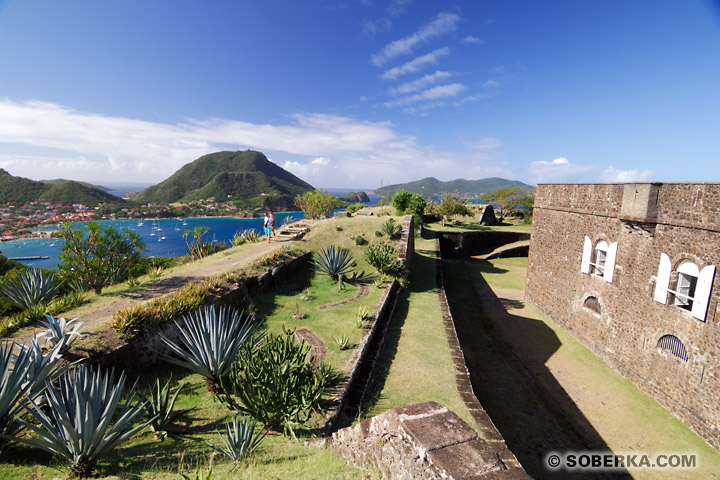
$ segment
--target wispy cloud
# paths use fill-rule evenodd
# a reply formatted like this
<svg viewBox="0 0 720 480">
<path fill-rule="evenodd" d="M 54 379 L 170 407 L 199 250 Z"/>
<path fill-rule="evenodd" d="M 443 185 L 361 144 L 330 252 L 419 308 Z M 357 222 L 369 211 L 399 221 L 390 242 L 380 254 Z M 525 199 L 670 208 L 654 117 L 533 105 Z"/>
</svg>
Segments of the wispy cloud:
<svg viewBox="0 0 720 480">
<path fill-rule="evenodd" d="M 220 150 L 252 148 L 262 151 L 276 162 L 312 184 L 321 187 L 342 187 L 371 188 L 378 185 L 380 175 L 395 182 L 417 180 L 417 171 L 443 179 L 513 176 L 509 169 L 493 161 L 493 155 L 479 157 L 472 147 L 460 152 L 439 150 L 419 144 L 414 137 L 399 134 L 389 122 L 369 122 L 336 115 L 301 113 L 290 116 L 287 122 L 280 124 L 257 124 L 237 120 L 213 118 L 201 120 L 187 119 L 179 123 L 161 123 L 82 112 L 56 104 L 32 101 L 22 102 L 0 99 L 0 166 L 12 174 L 36 179 L 65 178 L 90 181 L 143 182 L 160 182 L 182 166 L 205 154 Z"/>
<path fill-rule="evenodd" d="M 371 62 L 378 67 L 381 66 L 389 60 L 398 56 L 410 54 L 416 46 L 424 44 L 435 38 L 442 36 L 457 29 L 460 18 L 457 14 L 449 13 L 439 13 L 432 21 L 411 35 L 391 42 L 381 49 L 381 51 L 371 56 Z"/>
<path fill-rule="evenodd" d="M 481 39 L 477 37 L 473 36 L 466 36 L 462 41 L 462 43 L 467 44 L 481 44 L 485 42 Z"/>
<path fill-rule="evenodd" d="M 403 75 L 416 72 L 428 64 L 436 64 L 439 57 L 446 56 L 450 53 L 449 47 L 443 47 L 421 56 L 417 57 L 401 66 L 392 68 L 383 73 L 380 78 L 384 80 L 394 80 Z"/>
<path fill-rule="evenodd" d="M 652 170 L 640 171 L 634 169 L 630 170 L 624 170 L 611 166 L 573 163 L 564 157 L 559 157 L 549 161 L 535 161 L 530 164 L 530 173 L 534 182 L 541 183 L 593 182 L 621 182 L 644 181 L 649 180 L 653 175 Z"/>
<path fill-rule="evenodd" d="M 374 35 L 386 31 L 390 29 L 392 25 L 392 21 L 387 18 L 379 18 L 381 19 L 369 20 L 364 20 L 360 22 L 361 28 L 363 33 L 369 35 Z"/>
<path fill-rule="evenodd" d="M 436 71 L 435 73 L 426 75 L 413 81 L 404 83 L 398 86 L 390 89 L 389 92 L 392 95 L 406 95 L 423 89 L 450 78 L 454 74 L 444 71 Z"/>
<path fill-rule="evenodd" d="M 460 83 L 455 83 L 453 84 L 441 85 L 430 88 L 420 93 L 384 103 L 387 108 L 408 105 L 423 101 L 443 99 L 457 96 L 461 92 L 467 87 Z"/>
</svg>

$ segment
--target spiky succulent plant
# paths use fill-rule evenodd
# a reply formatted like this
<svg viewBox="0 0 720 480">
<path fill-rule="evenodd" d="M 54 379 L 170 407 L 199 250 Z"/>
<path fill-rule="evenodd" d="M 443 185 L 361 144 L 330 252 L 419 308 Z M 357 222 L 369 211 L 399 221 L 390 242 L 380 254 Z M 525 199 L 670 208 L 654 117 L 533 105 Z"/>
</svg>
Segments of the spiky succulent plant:
<svg viewBox="0 0 720 480">
<path fill-rule="evenodd" d="M 44 337 L 47 344 L 53 347 L 59 343 L 61 346 L 58 353 L 62 354 L 68 351 L 72 343 L 76 340 L 78 336 L 87 335 L 90 333 L 78 331 L 84 322 L 78 323 L 68 330 L 78 319 L 66 320 L 64 317 L 56 318 L 51 314 L 44 314 L 45 319 L 39 321 L 47 329 L 39 334 L 37 338 Z"/>
<path fill-rule="evenodd" d="M 31 431 L 33 436 L 14 437 L 15 441 L 56 454 L 69 462 L 72 474 L 81 478 L 89 477 L 99 457 L 126 441 L 146 426 L 149 421 L 136 425 L 145 413 L 146 400 L 142 399 L 135 401 L 137 384 L 133 385 L 128 394 L 123 396 L 125 381 L 124 372 L 114 383 L 114 372 L 97 370 L 83 365 L 58 377 L 57 388 L 46 388 L 47 408 L 43 409 L 34 404 L 26 408 L 36 417 L 34 422 L 18 419 L 18 423 Z"/>
<path fill-rule="evenodd" d="M 219 447 L 207 442 L 211 447 L 220 452 L 234 461 L 236 468 L 241 460 L 252 453 L 262 442 L 268 431 L 256 430 L 257 422 L 244 415 L 240 421 L 237 416 L 234 416 L 232 422 L 225 423 L 226 433 L 225 437 L 218 433 L 226 448 Z"/>
<path fill-rule="evenodd" d="M 328 275 L 332 280 L 337 280 L 340 275 L 345 276 L 354 270 L 356 263 L 349 249 L 335 245 L 330 245 L 314 254 L 315 269 L 322 274 Z"/>
<path fill-rule="evenodd" d="M 31 267 L 20 273 L 14 278 L 9 279 L 2 287 L 3 292 L 9 301 L 15 305 L 26 309 L 41 302 L 46 302 L 51 300 L 58 293 L 60 286 L 60 282 L 58 282 L 54 273 L 46 271 L 40 268 L 33 268 Z"/>
<path fill-rule="evenodd" d="M 229 373 L 241 348 L 259 330 L 259 323 L 250 315 L 232 308 L 221 308 L 216 311 L 212 306 L 207 306 L 183 317 L 185 326 L 176 321 L 173 329 L 180 342 L 180 344 L 161 334 L 162 341 L 170 348 L 170 354 L 165 356 L 167 361 L 200 374 L 206 378 L 209 392 L 221 392 L 221 379 Z M 260 341 L 260 336 L 254 341 Z"/>
</svg>

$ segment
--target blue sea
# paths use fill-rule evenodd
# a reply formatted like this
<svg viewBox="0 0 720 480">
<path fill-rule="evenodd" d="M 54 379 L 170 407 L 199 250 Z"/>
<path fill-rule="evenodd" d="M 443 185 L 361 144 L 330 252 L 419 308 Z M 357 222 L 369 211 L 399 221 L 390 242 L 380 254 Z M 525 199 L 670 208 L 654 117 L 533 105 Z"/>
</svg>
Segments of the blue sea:
<svg viewBox="0 0 720 480">
<path fill-rule="evenodd" d="M 223 242 L 229 244 L 236 232 L 246 229 L 252 229 L 262 234 L 263 218 L 242 219 L 222 217 L 193 217 L 184 219 L 142 220 L 105 220 L 97 222 L 103 225 L 111 225 L 119 230 L 127 228 L 138 233 L 146 245 L 143 256 L 181 256 L 188 253 L 183 233 L 198 226 L 205 226 L 211 230 L 202 238 L 210 241 Z M 23 239 L 0 243 L 0 253 L 9 258 L 18 257 L 48 256 L 48 259 L 20 261 L 25 265 L 52 269 L 58 265 L 63 240 L 55 238 L 44 238 L 40 239 Z M 289 218 L 288 222 L 305 218 L 303 212 L 276 212 L 278 228 Z M 73 226 L 82 229 L 85 224 L 79 223 Z"/>
</svg>

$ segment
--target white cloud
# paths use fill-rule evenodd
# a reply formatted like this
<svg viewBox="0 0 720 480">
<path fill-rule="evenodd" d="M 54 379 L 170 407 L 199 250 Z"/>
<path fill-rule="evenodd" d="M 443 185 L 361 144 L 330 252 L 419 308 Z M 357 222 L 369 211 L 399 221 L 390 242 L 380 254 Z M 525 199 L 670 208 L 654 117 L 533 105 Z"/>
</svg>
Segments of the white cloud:
<svg viewBox="0 0 720 480">
<path fill-rule="evenodd" d="M 605 182 L 619 182 L 623 183 L 627 182 L 648 181 L 653 177 L 653 170 L 646 170 L 639 173 L 637 169 L 627 170 L 623 170 L 610 166 L 604 170 L 601 179 Z"/>
<path fill-rule="evenodd" d="M 388 70 L 381 75 L 380 78 L 386 80 L 394 80 L 401 76 L 409 73 L 413 73 L 419 70 L 424 66 L 428 64 L 436 64 L 439 57 L 448 55 L 451 50 L 447 47 L 443 47 L 416 58 L 406 63 L 399 67 L 394 67 Z"/>
<path fill-rule="evenodd" d="M 457 14 L 449 13 L 439 13 L 430 23 L 424 26 L 411 35 L 394 41 L 386 45 L 379 53 L 372 55 L 371 62 L 378 67 L 383 65 L 386 61 L 395 57 L 412 53 L 414 47 L 424 44 L 434 38 L 442 36 L 455 30 L 460 19 Z"/>
<path fill-rule="evenodd" d="M 462 43 L 467 44 L 480 44 L 485 43 L 480 38 L 473 36 L 466 36 L 462 41 Z"/>
<path fill-rule="evenodd" d="M 530 164 L 530 171 L 533 181 L 539 183 L 566 183 L 589 182 L 628 182 L 649 180 L 653 175 L 653 171 L 647 170 L 640 172 L 636 170 L 624 170 L 611 166 L 604 166 L 589 164 L 574 164 L 564 157 L 559 157 L 549 161 L 535 161 Z"/>
<path fill-rule="evenodd" d="M 385 18 L 381 18 L 374 20 L 367 20 L 361 21 L 361 28 L 364 34 L 370 35 L 374 35 L 390 29 L 392 25 L 392 20 Z"/>
<path fill-rule="evenodd" d="M 436 86 L 414 95 L 401 98 L 397 100 L 385 103 L 384 105 L 389 108 L 399 106 L 404 106 L 423 101 L 454 97 L 466 88 L 464 84 L 458 83 Z"/>
<path fill-rule="evenodd" d="M 426 75 L 413 81 L 404 83 L 396 87 L 390 89 L 389 94 L 394 95 L 407 94 L 424 89 L 441 81 L 449 79 L 453 75 L 449 72 L 441 71 L 436 71 L 435 73 Z"/>
<path fill-rule="evenodd" d="M 105 181 L 136 183 L 148 183 L 163 181 L 182 166 L 205 154 L 221 150 L 250 148 L 262 151 L 276 162 L 315 186 L 322 187 L 371 188 L 379 185 L 381 177 L 396 183 L 416 180 L 421 176 L 434 176 L 443 180 L 497 176 L 513 177 L 512 171 L 492 160 L 497 157 L 492 151 L 478 152 L 476 148 L 460 152 L 438 150 L 419 144 L 413 136 L 399 134 L 389 122 L 371 122 L 335 115 L 306 113 L 294 114 L 283 124 L 255 124 L 238 120 L 212 118 L 203 120 L 187 119 L 179 124 L 161 123 L 81 112 L 56 104 L 32 101 L 22 103 L 0 98 L 0 166 L 12 174 L 37 179 L 66 178 L 101 183 Z M 427 96 L 442 96 L 440 89 Z"/>
</svg>

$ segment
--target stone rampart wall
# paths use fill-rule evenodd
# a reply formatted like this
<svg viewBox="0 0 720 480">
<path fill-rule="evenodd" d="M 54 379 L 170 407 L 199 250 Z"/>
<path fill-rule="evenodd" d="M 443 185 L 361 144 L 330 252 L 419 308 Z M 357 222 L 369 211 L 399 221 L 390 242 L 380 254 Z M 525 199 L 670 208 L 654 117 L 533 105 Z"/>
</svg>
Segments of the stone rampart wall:
<svg viewBox="0 0 720 480">
<path fill-rule="evenodd" d="M 389 410 L 375 417 L 333 433 L 333 446 L 348 462 L 357 466 L 378 469 L 384 478 L 395 479 L 440 480 L 487 478 L 498 479 L 531 479 L 519 466 L 507 466 L 496 452 L 470 427 L 455 414 L 445 407 L 434 402 L 428 402 Z"/>
<path fill-rule="evenodd" d="M 673 302 L 671 294 L 663 304 L 654 299 L 661 254 L 669 256 L 674 271 L 682 260 L 692 260 L 700 270 L 707 266 L 720 266 L 720 184 L 652 184 L 647 210 L 641 219 L 621 213 L 628 210 L 628 192 L 643 191 L 647 184 L 582 184 L 578 185 L 538 185 L 527 276 L 526 298 L 641 388 L 651 395 L 716 448 L 720 448 L 720 317 L 717 311 L 720 300 L 720 276 L 715 275 L 705 318 L 699 319 Z M 589 237 L 594 248 L 600 241 L 618 244 L 612 282 L 595 273 L 581 273 L 581 266 L 585 236 Z M 670 334 L 680 341 L 686 352 L 685 359 L 662 346 L 660 339 Z M 669 285 L 673 289 L 678 275 L 674 272 Z"/>
</svg>

